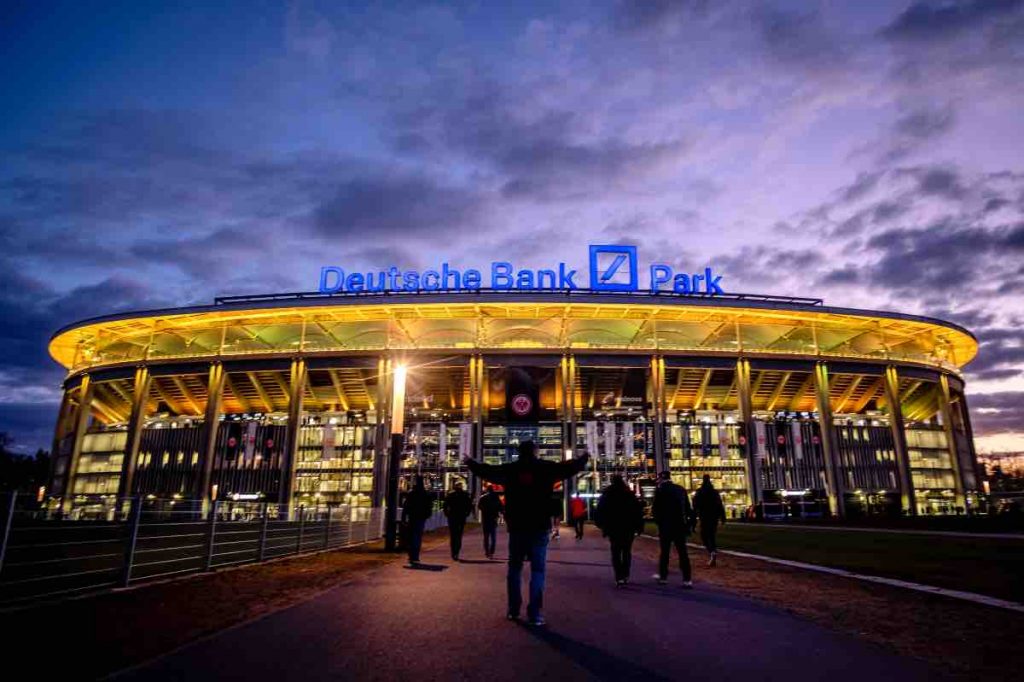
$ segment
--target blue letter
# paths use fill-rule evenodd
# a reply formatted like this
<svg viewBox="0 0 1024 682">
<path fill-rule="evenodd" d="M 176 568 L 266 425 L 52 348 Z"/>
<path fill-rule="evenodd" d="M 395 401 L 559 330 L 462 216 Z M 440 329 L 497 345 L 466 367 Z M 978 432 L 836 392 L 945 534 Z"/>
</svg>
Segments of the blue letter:
<svg viewBox="0 0 1024 682">
<path fill-rule="evenodd" d="M 450 270 L 449 264 L 446 262 L 442 264 L 441 277 L 441 289 L 452 289 L 457 290 L 461 289 L 460 281 L 461 277 L 459 271 L 455 270 Z M 455 283 L 449 287 L 449 278 L 453 278 Z"/>
<path fill-rule="evenodd" d="M 556 276 L 553 270 L 546 269 L 542 269 L 537 272 L 537 289 L 555 289 Z"/>
<path fill-rule="evenodd" d="M 428 270 L 423 273 L 422 280 L 422 285 L 424 290 L 436 290 L 441 288 L 440 277 L 439 272 L 432 270 Z"/>
<path fill-rule="evenodd" d="M 675 276 L 674 281 L 674 289 L 675 293 L 687 294 L 691 293 L 690 282 L 689 277 L 685 274 L 680 274 Z"/>
<path fill-rule="evenodd" d="M 576 275 L 577 270 L 566 270 L 566 267 L 564 263 L 559 263 L 559 289 L 574 290 L 578 288 L 572 278 Z"/>
<path fill-rule="evenodd" d="M 709 266 L 705 271 L 705 284 L 707 293 L 712 295 L 717 294 L 724 294 L 724 292 L 718 283 L 721 279 L 721 276 L 717 276 L 712 279 L 712 270 Z"/>
<path fill-rule="evenodd" d="M 463 285 L 466 289 L 475 290 L 480 289 L 481 283 L 481 274 L 478 270 L 472 269 L 467 269 L 464 274 L 463 281 Z"/>
<path fill-rule="evenodd" d="M 344 278 L 344 272 L 341 268 L 334 266 L 323 266 L 321 270 L 319 289 L 320 293 L 331 294 L 338 292 L 343 288 Z M 328 284 L 329 276 L 333 273 L 337 278 L 337 282 L 333 286 Z"/>
<path fill-rule="evenodd" d="M 404 273 L 404 290 L 413 291 L 418 291 L 420 286 L 419 279 L 419 274 L 415 271 L 409 271 Z"/>
<path fill-rule="evenodd" d="M 351 292 L 358 292 L 363 290 L 363 275 L 360 273 L 350 273 L 346 281 L 347 289 Z"/>
<path fill-rule="evenodd" d="M 657 291 L 660 289 L 660 285 L 670 281 L 673 272 L 669 266 L 658 264 L 652 264 L 650 268 L 650 289 L 653 291 Z"/>
<path fill-rule="evenodd" d="M 401 273 L 397 267 L 393 266 L 388 270 L 389 278 L 389 288 L 393 291 L 399 291 L 402 289 L 401 282 L 402 277 Z"/>
<path fill-rule="evenodd" d="M 492 262 L 491 287 L 495 289 L 511 289 L 513 285 L 512 273 L 513 268 L 510 262 Z"/>
<path fill-rule="evenodd" d="M 530 270 L 523 270 L 518 272 L 516 288 L 523 290 L 530 290 L 534 289 L 534 283 L 533 272 Z"/>
</svg>

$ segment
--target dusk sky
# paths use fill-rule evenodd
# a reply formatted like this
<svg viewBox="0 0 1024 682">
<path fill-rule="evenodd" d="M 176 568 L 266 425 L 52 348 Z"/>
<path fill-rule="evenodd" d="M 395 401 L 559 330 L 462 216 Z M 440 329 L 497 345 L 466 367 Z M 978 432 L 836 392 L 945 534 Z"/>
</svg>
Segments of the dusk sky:
<svg viewBox="0 0 1024 682">
<path fill-rule="evenodd" d="M 981 352 L 965 373 L 980 451 L 1024 450 L 1024 0 L 945 2 L 700 2 L 420 3 L 256 2 L 228 3 L 7 2 L 0 9 L 0 89 L 4 101 L 0 141 L 0 425 L 24 451 L 50 447 L 63 370 L 45 352 L 50 334 L 67 323 L 102 313 L 211 302 L 216 295 L 315 290 L 321 265 L 369 269 L 454 265 L 479 268 L 500 257 L 523 267 L 546 267 L 561 260 L 583 268 L 588 243 L 636 243 L 643 263 L 655 258 L 687 270 L 715 266 L 727 291 L 822 297 L 827 304 L 933 315 L 968 326 L 981 340 Z"/>
</svg>

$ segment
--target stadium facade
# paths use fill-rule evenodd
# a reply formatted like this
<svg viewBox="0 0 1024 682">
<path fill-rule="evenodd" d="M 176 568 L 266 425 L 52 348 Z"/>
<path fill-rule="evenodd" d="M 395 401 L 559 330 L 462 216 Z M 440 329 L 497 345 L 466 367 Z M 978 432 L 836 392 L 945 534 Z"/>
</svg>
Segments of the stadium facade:
<svg viewBox="0 0 1024 682">
<path fill-rule="evenodd" d="M 984 504 L 960 369 L 976 355 L 977 341 L 966 329 L 935 319 L 892 313 L 826 307 L 820 300 L 725 294 L 710 268 L 690 277 L 654 264 L 649 289 L 639 290 L 634 250 L 611 262 L 591 248 L 590 289 L 579 289 L 564 265 L 528 277 L 499 263 L 500 287 L 484 289 L 487 271 L 445 282 L 448 265 L 423 274 L 416 291 L 402 290 L 409 273 L 354 274 L 324 267 L 318 293 L 218 299 L 214 305 L 105 316 L 73 324 L 53 335 L 49 353 L 68 370 L 56 428 L 50 504 L 72 514 L 105 514 L 126 497 L 139 496 L 156 507 L 186 500 L 259 500 L 287 505 L 332 504 L 379 506 L 384 499 L 393 426 L 406 435 L 398 467 L 403 486 L 418 473 L 438 492 L 460 480 L 476 485 L 460 462 L 466 454 L 492 462 L 510 460 L 517 442 L 532 438 L 545 458 L 559 459 L 588 450 L 593 468 L 575 482 L 573 493 L 589 497 L 619 472 L 641 492 L 660 469 L 692 491 L 707 473 L 720 490 L 732 517 L 746 513 L 951 514 Z"/>
</svg>

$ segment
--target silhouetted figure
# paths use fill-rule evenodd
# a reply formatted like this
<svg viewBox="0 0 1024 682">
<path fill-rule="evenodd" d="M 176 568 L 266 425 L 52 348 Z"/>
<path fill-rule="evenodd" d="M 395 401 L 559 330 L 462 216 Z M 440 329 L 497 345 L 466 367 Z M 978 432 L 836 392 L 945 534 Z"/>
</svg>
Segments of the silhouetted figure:
<svg viewBox="0 0 1024 682">
<path fill-rule="evenodd" d="M 452 491 L 443 499 L 442 510 L 447 519 L 449 531 L 451 555 L 453 560 L 458 561 L 461 552 L 462 540 L 467 517 L 471 514 L 473 506 L 471 497 L 464 490 L 461 482 L 456 482 Z"/>
<path fill-rule="evenodd" d="M 419 561 L 425 522 L 433 513 L 433 500 L 424 487 L 423 478 L 417 475 L 413 488 L 407 495 L 402 509 L 401 521 L 409 528 L 408 552 L 409 560 L 411 565 L 417 565 Z"/>
<path fill-rule="evenodd" d="M 636 535 L 642 532 L 644 524 L 642 503 L 619 475 L 614 475 L 609 486 L 604 490 L 599 500 L 596 511 L 596 524 L 601 528 L 603 535 L 609 538 L 612 557 L 612 563 L 617 587 L 624 587 L 629 581 L 631 565 L 631 549 Z"/>
<path fill-rule="evenodd" d="M 463 461 L 475 475 L 503 486 L 505 491 L 505 516 L 509 537 L 509 559 L 507 577 L 508 605 L 507 618 L 512 621 L 518 619 L 522 601 L 521 592 L 521 574 L 524 560 L 529 559 L 531 564 L 530 593 L 527 615 L 531 624 L 544 625 L 542 613 L 546 555 L 551 525 L 551 498 L 555 484 L 576 474 L 584 468 L 589 458 L 587 454 L 567 462 L 553 462 L 537 459 L 533 441 L 525 441 L 519 444 L 519 457 L 517 461 L 500 465 L 483 464 L 467 457 Z"/>
<path fill-rule="evenodd" d="M 552 494 L 550 501 L 551 515 L 551 533 L 552 539 L 560 539 L 560 528 L 563 515 L 563 497 L 561 492 Z"/>
<path fill-rule="evenodd" d="M 658 484 L 652 505 L 652 515 L 658 527 L 660 550 L 658 574 L 653 577 L 661 584 L 665 584 L 668 578 L 670 553 L 673 546 L 676 550 L 683 579 L 683 587 L 692 587 L 692 570 L 687 551 L 687 539 L 693 523 L 693 515 L 688 495 L 684 489 L 672 482 L 669 472 L 663 471 L 658 474 Z"/>
<path fill-rule="evenodd" d="M 478 508 L 480 512 L 483 531 L 483 538 L 485 554 L 488 559 L 492 559 L 495 553 L 497 529 L 499 520 L 503 507 L 499 494 L 495 492 L 493 485 L 487 485 L 484 493 L 478 501 Z"/>
<path fill-rule="evenodd" d="M 726 522 L 726 515 L 724 506 L 719 493 L 712 484 L 709 475 L 704 475 L 700 488 L 694 493 L 693 506 L 700 523 L 700 529 L 702 542 L 709 553 L 708 567 L 716 566 L 717 552 L 716 535 L 719 521 L 723 526 Z"/>
<path fill-rule="evenodd" d="M 574 496 L 570 501 L 570 515 L 575 531 L 575 539 L 582 540 L 584 536 L 584 526 L 587 514 L 587 506 L 583 499 L 578 496 Z"/>
</svg>

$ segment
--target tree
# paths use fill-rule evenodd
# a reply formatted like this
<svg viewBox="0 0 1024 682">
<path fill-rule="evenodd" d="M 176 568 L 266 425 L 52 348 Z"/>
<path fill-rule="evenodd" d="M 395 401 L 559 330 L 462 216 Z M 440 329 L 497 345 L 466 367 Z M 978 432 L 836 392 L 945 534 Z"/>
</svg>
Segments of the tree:
<svg viewBox="0 0 1024 682">
<path fill-rule="evenodd" d="M 47 485 L 50 467 L 50 454 L 42 449 L 37 450 L 34 456 L 22 455 L 13 451 L 13 439 L 6 433 L 0 431 L 0 491 L 6 492 L 13 491 L 35 495 L 40 487 Z"/>
</svg>

